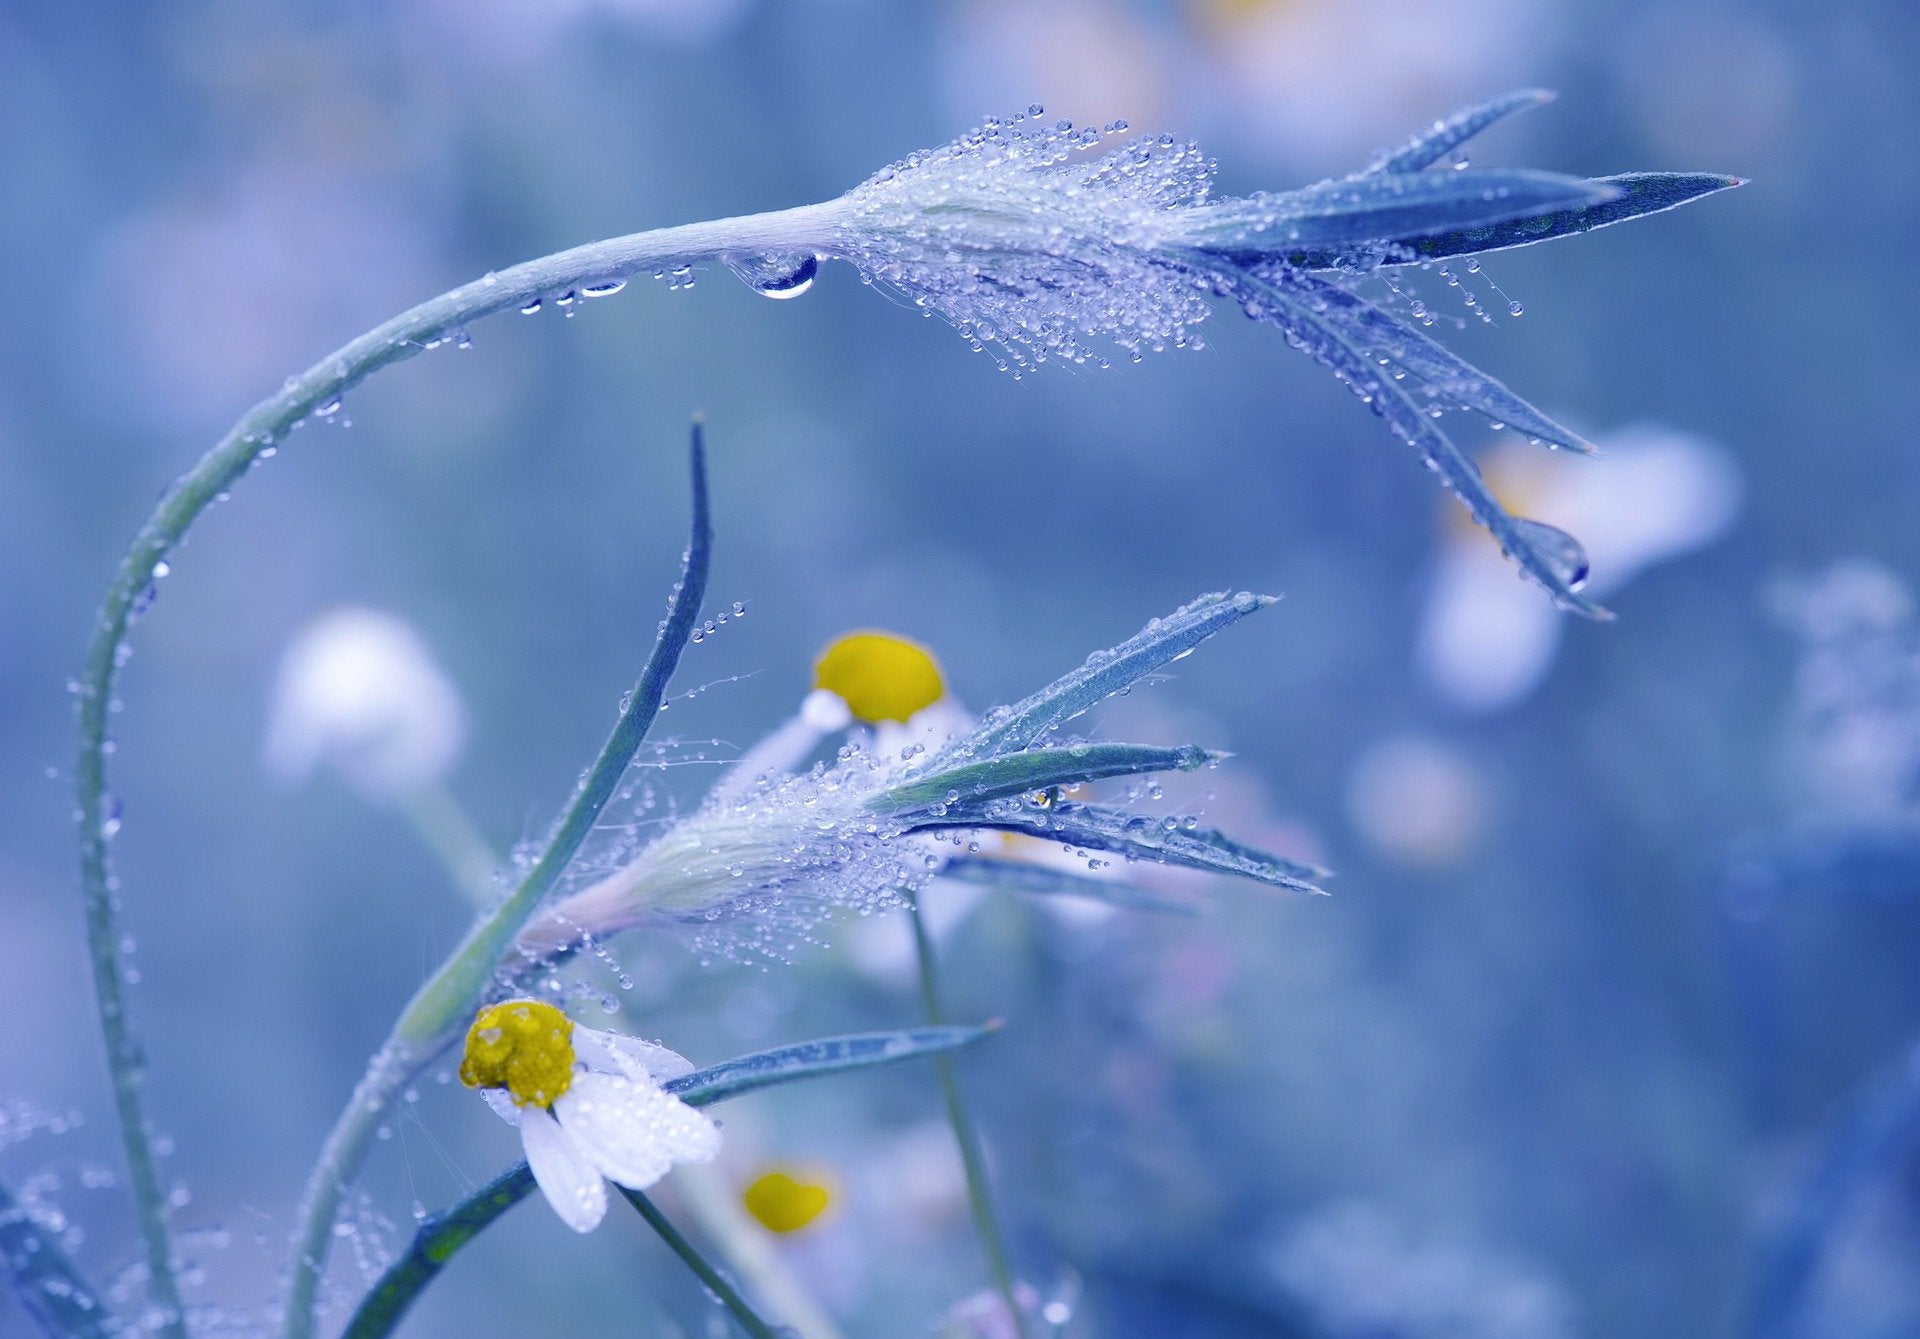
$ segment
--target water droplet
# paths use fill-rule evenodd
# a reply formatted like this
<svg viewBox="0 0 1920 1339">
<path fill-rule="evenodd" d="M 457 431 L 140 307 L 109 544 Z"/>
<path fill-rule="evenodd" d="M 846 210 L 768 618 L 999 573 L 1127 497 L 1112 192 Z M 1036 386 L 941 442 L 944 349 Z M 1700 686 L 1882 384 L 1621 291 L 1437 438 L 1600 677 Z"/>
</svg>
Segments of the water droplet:
<svg viewBox="0 0 1920 1339">
<path fill-rule="evenodd" d="M 543 308 L 543 299 L 536 297 L 523 304 L 519 309 L 520 313 L 526 315 L 532 315 L 537 313 Z"/>
<path fill-rule="evenodd" d="M 820 258 L 812 254 L 764 254 L 729 257 L 726 263 L 741 280 L 763 296 L 776 299 L 788 299 L 799 296 L 811 287 L 817 275 Z"/>
<path fill-rule="evenodd" d="M 1579 541 L 1569 534 L 1555 527 L 1523 518 L 1512 518 L 1512 524 L 1518 534 L 1545 562 L 1552 572 L 1572 590 L 1578 591 L 1587 581 L 1590 569 L 1587 554 Z"/>
<path fill-rule="evenodd" d="M 614 278 L 598 282 L 582 285 L 579 291 L 580 295 L 587 298 L 595 298 L 609 296 L 619 293 L 626 286 L 627 280 L 623 278 Z"/>
</svg>

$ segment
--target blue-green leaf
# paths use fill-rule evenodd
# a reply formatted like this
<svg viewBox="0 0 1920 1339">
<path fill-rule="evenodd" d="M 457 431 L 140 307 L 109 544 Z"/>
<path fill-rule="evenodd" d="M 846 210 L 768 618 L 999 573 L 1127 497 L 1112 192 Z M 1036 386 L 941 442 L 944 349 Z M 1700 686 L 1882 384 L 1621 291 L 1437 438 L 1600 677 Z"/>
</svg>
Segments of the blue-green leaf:
<svg viewBox="0 0 1920 1339">
<path fill-rule="evenodd" d="M 1496 379 L 1476 369 L 1428 336 L 1355 293 L 1319 277 L 1295 272 L 1282 279 L 1297 286 L 1328 321 L 1342 327 L 1376 356 L 1389 358 L 1417 382 L 1435 393 L 1440 401 L 1468 409 L 1523 434 L 1563 448 L 1589 454 L 1593 448 L 1589 442 L 1540 411 Z"/>
<path fill-rule="evenodd" d="M 769 1087 L 836 1072 L 893 1063 L 949 1051 L 977 1042 L 994 1031 L 994 1027 L 942 1026 L 849 1035 L 813 1041 L 739 1057 L 669 1081 L 662 1086 L 691 1105 L 703 1106 Z"/>
<path fill-rule="evenodd" d="M 1353 331 L 1327 315 L 1325 298 L 1306 286 L 1311 276 L 1280 268 L 1268 278 L 1241 271 L 1233 281 L 1248 315 L 1284 328 L 1304 351 L 1341 376 L 1351 390 L 1423 459 L 1523 571 L 1545 589 L 1562 608 L 1603 622 L 1613 615 L 1579 591 L 1587 575 L 1587 559 L 1577 540 L 1554 527 L 1508 514 L 1486 486 L 1477 467 L 1435 423 L 1428 408 L 1380 367 L 1378 355 Z"/>
<path fill-rule="evenodd" d="M 1182 239 L 1195 248 L 1237 256 L 1249 253 L 1287 257 L 1302 247 L 1345 246 L 1481 228 L 1545 214 L 1562 214 L 1600 207 L 1623 194 L 1616 186 L 1560 174 L 1524 169 L 1479 169 L 1447 172 L 1423 171 L 1364 175 L 1325 182 L 1288 193 L 1222 201 L 1195 209 Z"/>
<path fill-rule="evenodd" d="M 1226 874 L 1299 891 L 1321 892 L 1314 882 L 1328 872 L 1242 843 L 1189 817 L 1150 817 L 1125 810 L 1066 801 L 1053 801 L 1045 805 L 1000 802 L 955 814 L 948 826 L 997 829 L 1024 833 L 1079 847 L 1109 851 L 1132 860 L 1181 866 Z"/>
<path fill-rule="evenodd" d="M 1519 90 L 1485 102 L 1462 108 L 1415 135 L 1401 148 L 1383 157 L 1368 171 L 1390 173 L 1416 171 L 1437 162 L 1463 143 L 1499 121 L 1518 113 L 1553 101 L 1556 95 L 1552 91 L 1537 88 Z"/>
<path fill-rule="evenodd" d="M 16 1200 L 6 1186 L 0 1183 L 0 1274 L 10 1283 L 14 1296 L 52 1339 L 91 1339 L 120 1330 L 111 1313 L 79 1272 L 55 1238 L 40 1227 L 26 1207 Z"/>
<path fill-rule="evenodd" d="M 990 857 L 966 855 L 947 860 L 937 872 L 940 878 L 1019 893 L 1084 897 L 1124 909 L 1190 916 L 1200 910 L 1193 902 L 1162 896 L 1119 879 L 1107 879 L 1054 866 L 1025 861 L 1012 857 Z"/>
<path fill-rule="evenodd" d="M 990 758 L 1020 749 L 1153 672 L 1190 653 L 1199 644 L 1240 619 L 1275 602 L 1275 597 L 1223 592 L 1204 595 L 1166 617 L 1154 619 L 1140 633 L 1116 647 L 1095 653 L 1081 666 L 1015 706 L 992 713 L 951 748 L 955 754 Z"/>
<path fill-rule="evenodd" d="M 1611 187 L 1616 193 L 1612 199 L 1504 221 L 1401 238 L 1385 263 L 1393 264 L 1416 263 L 1518 247 L 1578 234 L 1612 224 L 1668 210 L 1717 192 L 1745 184 L 1743 179 L 1720 174 L 1647 172 L 1622 174 L 1594 179 L 1596 185 Z M 1323 258 L 1324 265 L 1340 262 Z"/>
<path fill-rule="evenodd" d="M 885 791 L 868 801 L 867 807 L 875 812 L 910 821 L 915 813 L 943 814 L 949 806 L 978 804 L 992 799 L 1115 777 L 1197 769 L 1216 756 L 1196 746 L 1165 747 L 1110 743 L 1083 743 L 1026 750 L 945 768 Z"/>
</svg>

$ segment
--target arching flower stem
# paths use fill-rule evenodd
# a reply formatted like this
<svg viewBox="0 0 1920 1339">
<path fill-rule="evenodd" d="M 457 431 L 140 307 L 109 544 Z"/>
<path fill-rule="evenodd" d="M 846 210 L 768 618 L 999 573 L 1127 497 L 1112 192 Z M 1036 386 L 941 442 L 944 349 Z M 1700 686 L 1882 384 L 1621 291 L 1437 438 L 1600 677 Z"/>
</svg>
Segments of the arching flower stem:
<svg viewBox="0 0 1920 1339">
<path fill-rule="evenodd" d="M 301 423 L 380 369 L 438 345 L 477 320 L 559 293 L 613 283 L 634 274 L 742 253 L 805 252 L 823 242 L 845 211 L 834 203 L 649 231 L 580 246 L 484 276 L 407 311 L 347 343 L 253 407 L 194 467 L 173 481 L 127 548 L 103 596 L 78 684 L 78 761 L 75 772 L 82 889 L 96 1001 L 154 1302 L 163 1317 L 162 1333 L 177 1339 L 186 1335 L 169 1231 L 167 1206 L 142 1095 L 144 1056 L 127 1018 L 119 919 L 110 843 L 120 820 L 108 786 L 106 759 L 110 714 L 131 627 L 150 600 L 161 565 L 204 512 Z"/>
</svg>

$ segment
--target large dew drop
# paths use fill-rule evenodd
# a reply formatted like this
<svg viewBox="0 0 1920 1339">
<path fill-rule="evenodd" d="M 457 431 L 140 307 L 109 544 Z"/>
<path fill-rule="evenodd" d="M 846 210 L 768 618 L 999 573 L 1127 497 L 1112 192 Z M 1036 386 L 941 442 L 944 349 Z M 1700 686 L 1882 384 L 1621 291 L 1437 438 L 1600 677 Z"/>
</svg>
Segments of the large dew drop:
<svg viewBox="0 0 1920 1339">
<path fill-rule="evenodd" d="M 1590 568 L 1587 555 L 1581 543 L 1571 535 L 1555 527 L 1536 521 L 1515 517 L 1511 522 L 1517 534 L 1542 557 L 1555 574 L 1570 590 L 1579 591 L 1587 582 Z"/>
<path fill-rule="evenodd" d="M 812 254 L 762 254 L 727 258 L 728 267 L 745 283 L 763 296 L 775 299 L 787 299 L 799 296 L 811 287 L 817 275 L 820 258 Z"/>
</svg>

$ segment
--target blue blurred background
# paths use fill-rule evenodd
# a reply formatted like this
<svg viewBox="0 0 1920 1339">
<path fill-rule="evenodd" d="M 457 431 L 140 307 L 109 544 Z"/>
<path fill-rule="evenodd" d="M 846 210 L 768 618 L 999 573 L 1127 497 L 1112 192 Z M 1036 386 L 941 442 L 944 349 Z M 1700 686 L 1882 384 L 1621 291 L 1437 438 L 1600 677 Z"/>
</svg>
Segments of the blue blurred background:
<svg viewBox="0 0 1920 1339">
<path fill-rule="evenodd" d="M 1495 570 L 1410 452 L 1277 333 L 1217 311 L 1204 350 L 1019 380 L 834 265 L 802 300 L 770 304 L 721 271 L 531 318 L 505 315 L 355 391 L 336 422 L 309 426 L 197 529 L 136 636 L 114 761 L 139 1020 L 206 1300 L 244 1329 L 272 1294 L 304 1168 L 393 1012 L 464 925 L 459 898 L 403 820 L 327 776 L 281 785 L 261 761 L 277 661 L 304 624 L 341 604 L 384 608 L 416 626 L 464 698 L 468 744 L 449 785 L 498 849 L 538 833 L 599 741 L 649 642 L 683 539 L 686 422 L 708 414 L 719 536 L 715 600 L 748 607 L 683 665 L 662 789 L 690 803 L 724 760 L 793 711 L 817 647 L 849 626 L 893 627 L 936 648 L 958 696 L 977 709 L 1018 696 L 1203 589 L 1252 587 L 1287 597 L 1110 712 L 1107 733 L 1230 748 L 1236 761 L 1168 798 L 1339 871 L 1327 900 L 1210 885 L 1203 919 L 1091 918 L 995 897 L 946 938 L 951 1012 L 1009 1024 L 966 1062 L 1022 1273 L 1085 1334 L 1156 1336 L 1920 1335 L 1920 1070 L 1920 645 L 1905 592 L 1920 580 L 1920 455 L 1899 389 L 1913 369 L 1920 14 L 1909 2 L 1426 0 L 944 0 L 491 0 L 80 7 L 16 0 L 0 12 L 0 571 L 0 1104 L 0 1174 L 67 1219 L 80 1261 L 105 1281 L 136 1257 L 90 1007 L 70 827 L 71 675 L 112 563 L 161 488 L 279 380 L 407 305 L 492 268 L 608 234 L 831 197 L 891 160 L 1018 106 L 1196 137 L 1233 193 L 1341 174 L 1458 103 L 1538 84 L 1562 99 L 1476 141 L 1473 161 L 1593 174 L 1655 168 L 1735 172 L 1754 184 L 1676 213 L 1484 262 L 1525 315 L 1478 321 L 1439 276 L 1410 277 L 1448 344 L 1616 452 L 1514 485 L 1569 510 L 1620 621 L 1558 625 L 1535 593 Z M 727 1184 L 793 1164 L 835 1187 L 828 1217 L 775 1245 L 856 1336 L 914 1336 L 983 1282 L 928 1071 L 902 1068 L 754 1098 L 728 1109 Z M 706 1299 L 635 1221 L 580 1239 L 528 1206 L 463 1256 L 410 1322 L 414 1334 L 708 1333 Z M 786 967 L 707 965 L 672 939 L 631 937 L 613 1021 L 708 1061 L 784 1040 L 916 1021 L 914 993 L 849 931 Z M 465 1092 L 430 1084 L 376 1151 L 352 1244 L 369 1254 L 518 1155 L 509 1134 Z M 1623 466 L 1648 442 L 1679 459 L 1686 486 Z"/>
</svg>

